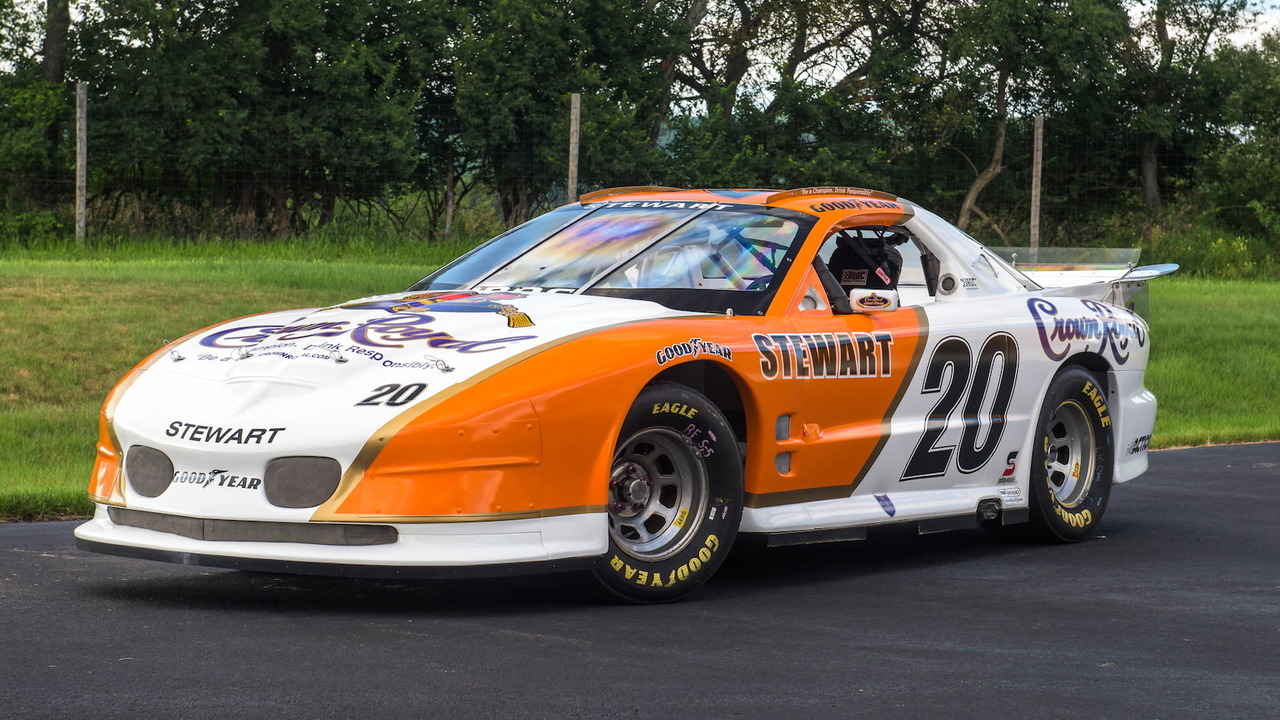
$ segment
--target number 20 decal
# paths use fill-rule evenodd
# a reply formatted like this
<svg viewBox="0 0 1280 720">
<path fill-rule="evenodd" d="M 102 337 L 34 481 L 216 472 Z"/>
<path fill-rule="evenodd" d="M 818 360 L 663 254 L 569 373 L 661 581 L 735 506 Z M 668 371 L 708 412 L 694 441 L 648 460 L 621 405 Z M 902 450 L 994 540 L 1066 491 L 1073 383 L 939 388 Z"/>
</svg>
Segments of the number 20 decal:
<svg viewBox="0 0 1280 720">
<path fill-rule="evenodd" d="M 921 394 L 941 394 L 928 416 L 924 431 L 903 473 L 902 481 L 940 476 L 946 473 L 954 454 L 959 472 L 972 473 L 983 467 L 993 456 L 1004 429 L 1005 415 L 1011 402 L 1018 364 L 1018 350 L 1014 338 L 1006 333 L 996 333 L 987 338 L 978 353 L 977 367 L 973 370 L 973 356 L 969 344 L 960 337 L 949 337 L 940 342 L 929 359 Z M 961 400 L 965 400 L 962 418 L 963 430 L 958 452 L 955 445 L 938 446 L 937 442 L 945 432 L 951 417 Z M 994 380 L 995 388 L 989 411 L 982 413 Z M 1000 361 L 999 375 L 993 378 L 993 370 L 997 357 Z M 985 428 L 985 439 L 979 445 L 979 438 Z"/>
<path fill-rule="evenodd" d="M 426 383 L 413 383 L 402 386 L 397 384 L 382 385 L 374 389 L 374 394 L 355 404 L 359 406 L 374 406 L 384 404 L 390 406 L 401 406 L 413 401 L 420 393 L 426 389 Z"/>
</svg>

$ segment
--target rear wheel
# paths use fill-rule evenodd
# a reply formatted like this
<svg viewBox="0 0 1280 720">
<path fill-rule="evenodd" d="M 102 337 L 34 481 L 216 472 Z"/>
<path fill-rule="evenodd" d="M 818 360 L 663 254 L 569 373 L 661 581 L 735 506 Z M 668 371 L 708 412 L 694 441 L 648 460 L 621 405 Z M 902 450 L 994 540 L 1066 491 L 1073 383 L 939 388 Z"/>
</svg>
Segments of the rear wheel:
<svg viewBox="0 0 1280 720">
<path fill-rule="evenodd" d="M 742 513 L 742 468 L 736 437 L 720 410 L 706 397 L 686 386 L 664 383 L 647 387 L 638 397 L 626 417 L 616 445 L 608 482 L 609 552 L 594 573 L 609 590 L 629 601 L 645 603 L 670 601 L 679 598 L 704 583 L 722 563 L 736 536 Z"/>
<path fill-rule="evenodd" d="M 1088 536 L 1100 522 L 1108 502 L 1113 472 L 1113 437 L 1110 412 L 1105 391 L 1092 374 L 1081 368 L 1068 368 L 1059 373 L 1050 384 L 1041 411 L 1032 459 L 1030 489 L 1032 526 L 1040 539 L 1061 542 L 1076 542 Z"/>
</svg>

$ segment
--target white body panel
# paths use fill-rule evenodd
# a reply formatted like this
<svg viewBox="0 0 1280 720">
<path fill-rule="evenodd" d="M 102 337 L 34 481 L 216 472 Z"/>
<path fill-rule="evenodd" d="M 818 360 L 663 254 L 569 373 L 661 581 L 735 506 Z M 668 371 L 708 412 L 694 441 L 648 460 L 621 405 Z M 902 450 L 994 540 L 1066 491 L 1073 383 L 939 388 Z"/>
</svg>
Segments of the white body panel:
<svg viewBox="0 0 1280 720">
<path fill-rule="evenodd" d="M 386 312 L 339 308 L 255 316 L 201 333 L 176 348 L 137 379 L 115 409 L 114 427 L 123 449 L 135 446 L 164 447 L 181 479 L 155 499 L 129 493 L 129 508 L 212 518 L 306 522 L 315 509 L 286 509 L 270 505 L 261 492 L 250 492 L 253 479 L 262 479 L 269 459 L 322 453 L 337 460 L 345 471 L 378 428 L 404 410 L 508 360 L 578 333 L 622 322 L 683 315 L 651 303 L 571 295 L 536 295 L 519 297 L 519 308 L 537 324 L 513 330 L 498 312 L 456 312 L 427 308 L 414 315 L 401 313 L 389 321 Z M 386 386 L 411 387 L 426 385 L 411 401 L 398 402 L 383 391 L 382 403 L 369 403 Z M 404 296 L 385 296 L 352 303 L 397 301 Z M 247 483 L 218 482 L 230 477 L 250 479 Z"/>
<path fill-rule="evenodd" d="M 1099 302 L 1068 297 L 1035 296 L 1014 304 L 1003 298 L 956 303 L 934 303 L 922 306 L 931 328 L 922 361 L 890 421 L 890 435 L 883 450 L 850 497 L 744 510 L 744 532 L 787 533 L 873 525 L 974 514 L 982 500 L 997 500 L 1005 511 L 1028 508 L 1031 448 L 1045 391 L 1062 362 L 1082 353 L 1102 354 L 1116 367 L 1145 368 L 1148 350 L 1145 322 L 1131 312 Z M 1107 405 L 1114 422 L 1114 483 L 1126 483 L 1147 469 L 1147 449 L 1155 421 L 1155 398 L 1142 384 L 1142 370 L 1124 370 L 1109 373 Z M 996 336 L 1011 337 L 1016 347 L 1016 371 L 998 439 L 992 439 L 994 406 L 1006 353 L 1001 351 L 986 373 L 979 368 L 980 350 Z M 965 346 L 972 361 L 967 378 L 955 378 L 955 364 L 939 374 L 941 381 L 933 391 L 925 390 L 930 363 L 944 363 L 938 346 L 949 341 L 954 348 Z M 980 461 L 962 469 L 961 448 L 966 441 L 962 408 L 979 389 L 979 374 L 986 378 L 976 434 L 969 441 Z M 950 412 L 941 434 L 925 440 L 930 414 L 943 394 L 959 382 L 966 385 L 958 406 Z M 921 452 L 946 460 L 943 471 L 927 476 L 909 468 Z M 831 478 L 831 484 L 854 483 L 855 477 Z"/>
<path fill-rule="evenodd" d="M 386 524 L 398 530 L 398 540 L 392 544 L 357 546 L 320 545 L 292 542 L 248 542 L 200 540 L 170 533 L 115 524 L 110 520 L 104 507 L 99 506 L 93 519 L 75 529 L 76 537 L 88 541 L 168 552 L 304 563 L 401 567 L 433 566 L 438 567 L 488 565 L 554 561 L 571 558 L 598 556 L 607 549 L 607 522 L 603 514 L 584 514 L 523 520 L 465 523 Z"/>
</svg>

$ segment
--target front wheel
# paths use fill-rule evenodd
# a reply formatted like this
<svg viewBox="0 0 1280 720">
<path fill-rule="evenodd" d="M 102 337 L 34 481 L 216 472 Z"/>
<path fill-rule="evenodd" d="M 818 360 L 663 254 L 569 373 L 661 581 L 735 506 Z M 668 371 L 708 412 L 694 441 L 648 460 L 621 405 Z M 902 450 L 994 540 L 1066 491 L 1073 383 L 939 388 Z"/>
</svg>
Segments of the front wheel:
<svg viewBox="0 0 1280 720">
<path fill-rule="evenodd" d="M 1032 527 L 1041 539 L 1059 542 L 1076 542 L 1088 536 L 1100 522 L 1108 502 L 1113 472 L 1113 436 L 1109 406 L 1105 391 L 1091 373 L 1081 368 L 1068 368 L 1059 373 L 1050 384 L 1041 410 L 1032 458 L 1030 489 Z"/>
<path fill-rule="evenodd" d="M 651 386 L 640 393 L 624 421 L 614 453 L 608 485 L 609 552 L 594 573 L 611 592 L 631 602 L 650 603 L 675 600 L 703 584 L 722 563 L 736 537 L 743 509 L 742 466 L 735 434 L 722 413 L 708 398 L 686 386 L 664 383 Z"/>
</svg>

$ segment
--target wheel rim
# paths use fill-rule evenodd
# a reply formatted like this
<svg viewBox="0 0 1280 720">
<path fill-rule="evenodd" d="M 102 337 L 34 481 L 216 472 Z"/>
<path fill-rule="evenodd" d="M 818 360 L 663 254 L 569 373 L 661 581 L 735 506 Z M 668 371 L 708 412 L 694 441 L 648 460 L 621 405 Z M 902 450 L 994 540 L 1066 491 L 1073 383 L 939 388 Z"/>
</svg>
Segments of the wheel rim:
<svg viewBox="0 0 1280 720">
<path fill-rule="evenodd" d="M 696 457 L 683 435 L 666 428 L 650 428 L 633 435 L 620 446 L 614 458 L 609 490 L 609 510 L 610 532 L 617 545 L 626 553 L 639 560 L 656 561 L 672 556 L 684 548 L 699 525 L 707 502 L 707 475 L 702 462 Z"/>
<path fill-rule="evenodd" d="M 1093 427 L 1083 406 L 1073 401 L 1066 401 L 1059 405 L 1050 419 L 1044 438 L 1045 464 L 1048 486 L 1058 503 L 1065 507 L 1073 507 L 1081 503 L 1087 495 L 1093 480 L 1095 460 L 1095 441 Z"/>
</svg>

